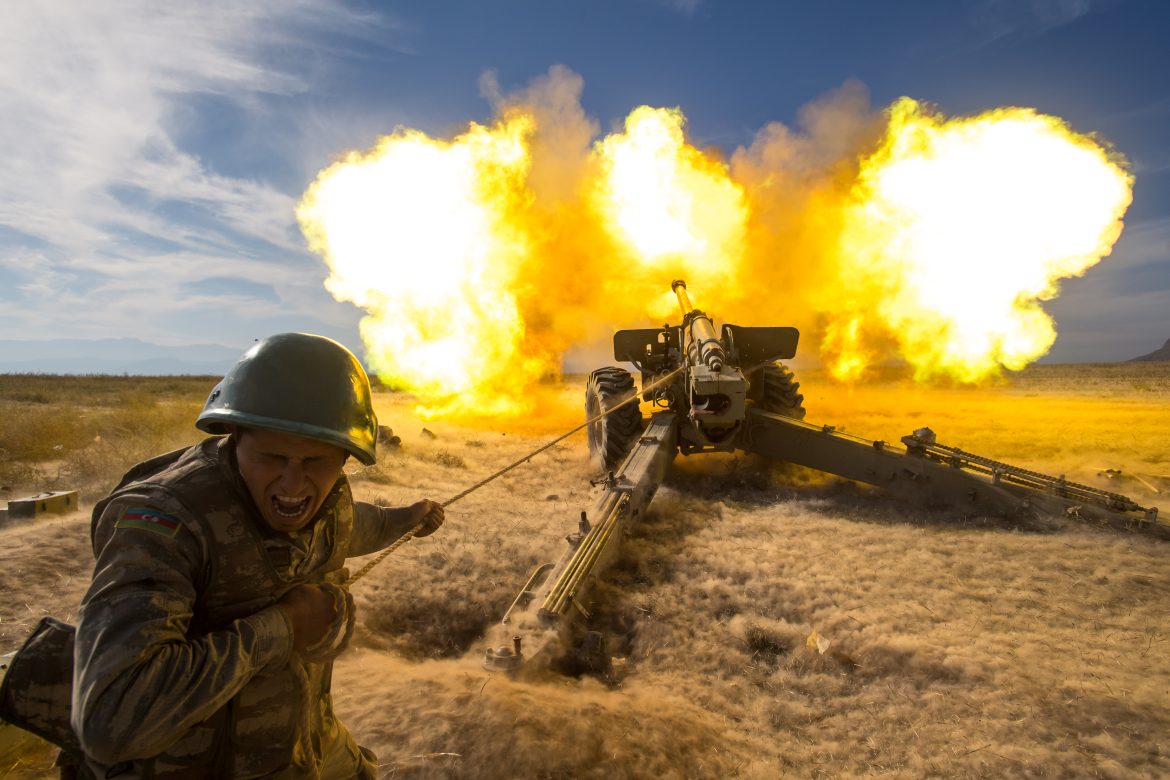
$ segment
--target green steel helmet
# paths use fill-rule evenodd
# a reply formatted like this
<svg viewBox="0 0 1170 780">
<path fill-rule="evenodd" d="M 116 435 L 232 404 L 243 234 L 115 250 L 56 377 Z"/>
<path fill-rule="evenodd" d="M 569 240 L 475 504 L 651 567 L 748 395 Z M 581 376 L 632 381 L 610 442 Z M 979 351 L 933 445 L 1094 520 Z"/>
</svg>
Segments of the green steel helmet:
<svg viewBox="0 0 1170 780">
<path fill-rule="evenodd" d="M 358 359 L 341 344 L 321 336 L 298 333 L 282 333 L 262 340 L 253 346 L 230 370 L 210 394 L 195 424 L 198 429 L 211 434 L 226 434 L 228 424 L 292 434 L 339 446 L 355 456 L 363 465 L 372 465 L 376 459 L 375 451 L 377 424 L 368 377 Z"/>
</svg>

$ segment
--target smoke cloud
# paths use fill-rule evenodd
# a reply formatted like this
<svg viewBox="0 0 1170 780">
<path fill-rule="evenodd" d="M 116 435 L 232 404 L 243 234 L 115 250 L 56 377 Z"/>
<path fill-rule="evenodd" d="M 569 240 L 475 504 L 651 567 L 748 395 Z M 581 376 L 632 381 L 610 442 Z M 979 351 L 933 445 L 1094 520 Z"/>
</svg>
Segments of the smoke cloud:
<svg viewBox="0 0 1170 780">
<path fill-rule="evenodd" d="M 1119 233 L 1131 181 L 1120 164 L 1093 142 L 1069 131 L 1059 119 L 1007 108 L 969 119 L 946 120 L 907 98 L 882 111 L 872 107 L 865 86 L 852 80 L 800 109 L 795 128 L 774 121 L 729 156 L 691 144 L 680 108 L 636 107 L 621 127 L 603 136 L 581 105 L 584 80 L 566 67 L 556 66 L 520 89 L 506 93 L 489 71 L 479 85 L 495 119 L 446 141 L 403 129 L 323 172 L 303 198 L 297 214 L 311 245 L 331 267 L 326 285 L 335 296 L 367 308 L 362 330 L 371 362 L 385 381 L 420 393 L 434 413 L 526 413 L 532 408 L 517 391 L 563 371 L 567 354 L 583 348 L 609 362 L 608 341 L 614 330 L 679 320 L 671 280 L 687 279 L 694 303 L 721 321 L 747 325 L 789 325 L 801 329 L 803 354 L 819 356 L 839 379 L 857 380 L 883 361 L 904 361 L 924 380 L 940 375 L 973 382 L 1036 359 L 1052 344 L 1052 327 L 1035 300 L 1055 294 L 1057 278 L 1082 272 L 1108 252 Z M 1003 214 L 1004 196 L 1021 191 L 1033 192 L 1021 220 Z M 972 171 L 996 166 L 1004 173 L 968 198 Z M 1075 181 L 1063 175 L 1071 165 L 1033 166 L 1043 158 L 1078 161 L 1085 174 Z M 979 276 L 978 256 L 1005 257 L 1006 268 Z M 1013 153 L 1036 146 L 1020 163 L 1002 163 L 1015 138 Z M 982 243 L 976 248 L 964 226 L 978 225 Z M 1070 202 L 1050 207 L 1051 193 L 1065 193 Z M 982 298 L 968 300 L 974 275 Z M 1076 234 L 1077 245 L 1051 239 Z M 1074 213 L 1078 227 L 1064 229 Z"/>
</svg>

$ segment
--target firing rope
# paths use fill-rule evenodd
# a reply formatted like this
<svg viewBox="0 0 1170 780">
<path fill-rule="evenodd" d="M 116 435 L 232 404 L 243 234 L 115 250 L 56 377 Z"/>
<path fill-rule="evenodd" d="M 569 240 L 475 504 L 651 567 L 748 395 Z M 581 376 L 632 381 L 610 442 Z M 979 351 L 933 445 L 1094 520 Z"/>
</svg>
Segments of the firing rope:
<svg viewBox="0 0 1170 780">
<path fill-rule="evenodd" d="M 444 508 L 458 501 L 526 462 L 535 456 L 549 449 L 575 433 L 597 422 L 621 408 L 638 400 L 640 395 L 646 393 L 671 380 L 686 368 L 687 364 L 682 365 L 643 387 L 641 393 L 636 392 L 628 398 L 588 420 L 472 485 L 439 505 Z M 411 539 L 424 525 L 420 522 L 398 539 L 346 580 L 344 584 L 348 586 L 364 576 L 393 552 Z"/>
</svg>

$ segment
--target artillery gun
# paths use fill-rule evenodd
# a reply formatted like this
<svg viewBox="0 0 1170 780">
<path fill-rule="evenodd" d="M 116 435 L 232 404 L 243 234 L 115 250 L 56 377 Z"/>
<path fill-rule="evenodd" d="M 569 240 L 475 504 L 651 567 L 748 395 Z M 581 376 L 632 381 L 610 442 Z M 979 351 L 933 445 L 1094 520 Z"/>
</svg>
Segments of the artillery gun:
<svg viewBox="0 0 1170 780">
<path fill-rule="evenodd" d="M 577 670 L 607 673 L 609 660 L 601 633 L 579 629 L 591 614 L 590 587 L 616 557 L 625 530 L 645 512 L 676 454 L 740 451 L 807 467 L 878 487 L 909 499 L 953 506 L 972 514 L 1030 518 L 1040 515 L 1067 516 L 1116 526 L 1146 530 L 1170 539 L 1170 525 L 1158 520 L 1158 508 L 1141 506 L 1125 496 L 1017 467 L 940 444 L 930 428 L 921 428 L 901 438 L 901 445 L 851 436 L 830 426 L 807 423 L 798 381 L 782 361 L 795 356 L 799 334 L 795 328 L 724 325 L 718 337 L 710 316 L 692 305 L 684 280 L 672 282 L 683 320 L 676 326 L 618 331 L 614 337 L 614 359 L 632 364 L 642 373 L 640 393 L 631 374 L 621 367 L 604 367 L 590 373 L 585 389 L 589 451 L 594 464 L 604 473 L 598 498 L 591 511 L 582 511 L 576 531 L 566 537 L 568 548 L 558 561 L 538 565 L 506 611 L 485 654 L 485 668 L 513 672 L 558 664 Z M 643 419 L 638 399 L 651 405 L 649 419 Z"/>
</svg>

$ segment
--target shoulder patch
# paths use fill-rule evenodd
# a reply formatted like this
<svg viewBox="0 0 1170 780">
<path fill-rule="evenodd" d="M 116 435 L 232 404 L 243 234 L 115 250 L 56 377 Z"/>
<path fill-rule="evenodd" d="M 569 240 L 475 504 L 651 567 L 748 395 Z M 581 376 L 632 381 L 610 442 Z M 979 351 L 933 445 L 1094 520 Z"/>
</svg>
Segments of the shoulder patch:
<svg viewBox="0 0 1170 780">
<path fill-rule="evenodd" d="M 115 528 L 132 528 L 160 534 L 171 538 L 175 537 L 182 526 L 179 519 L 155 509 L 146 507 L 131 507 L 124 510 L 115 523 Z"/>
</svg>

